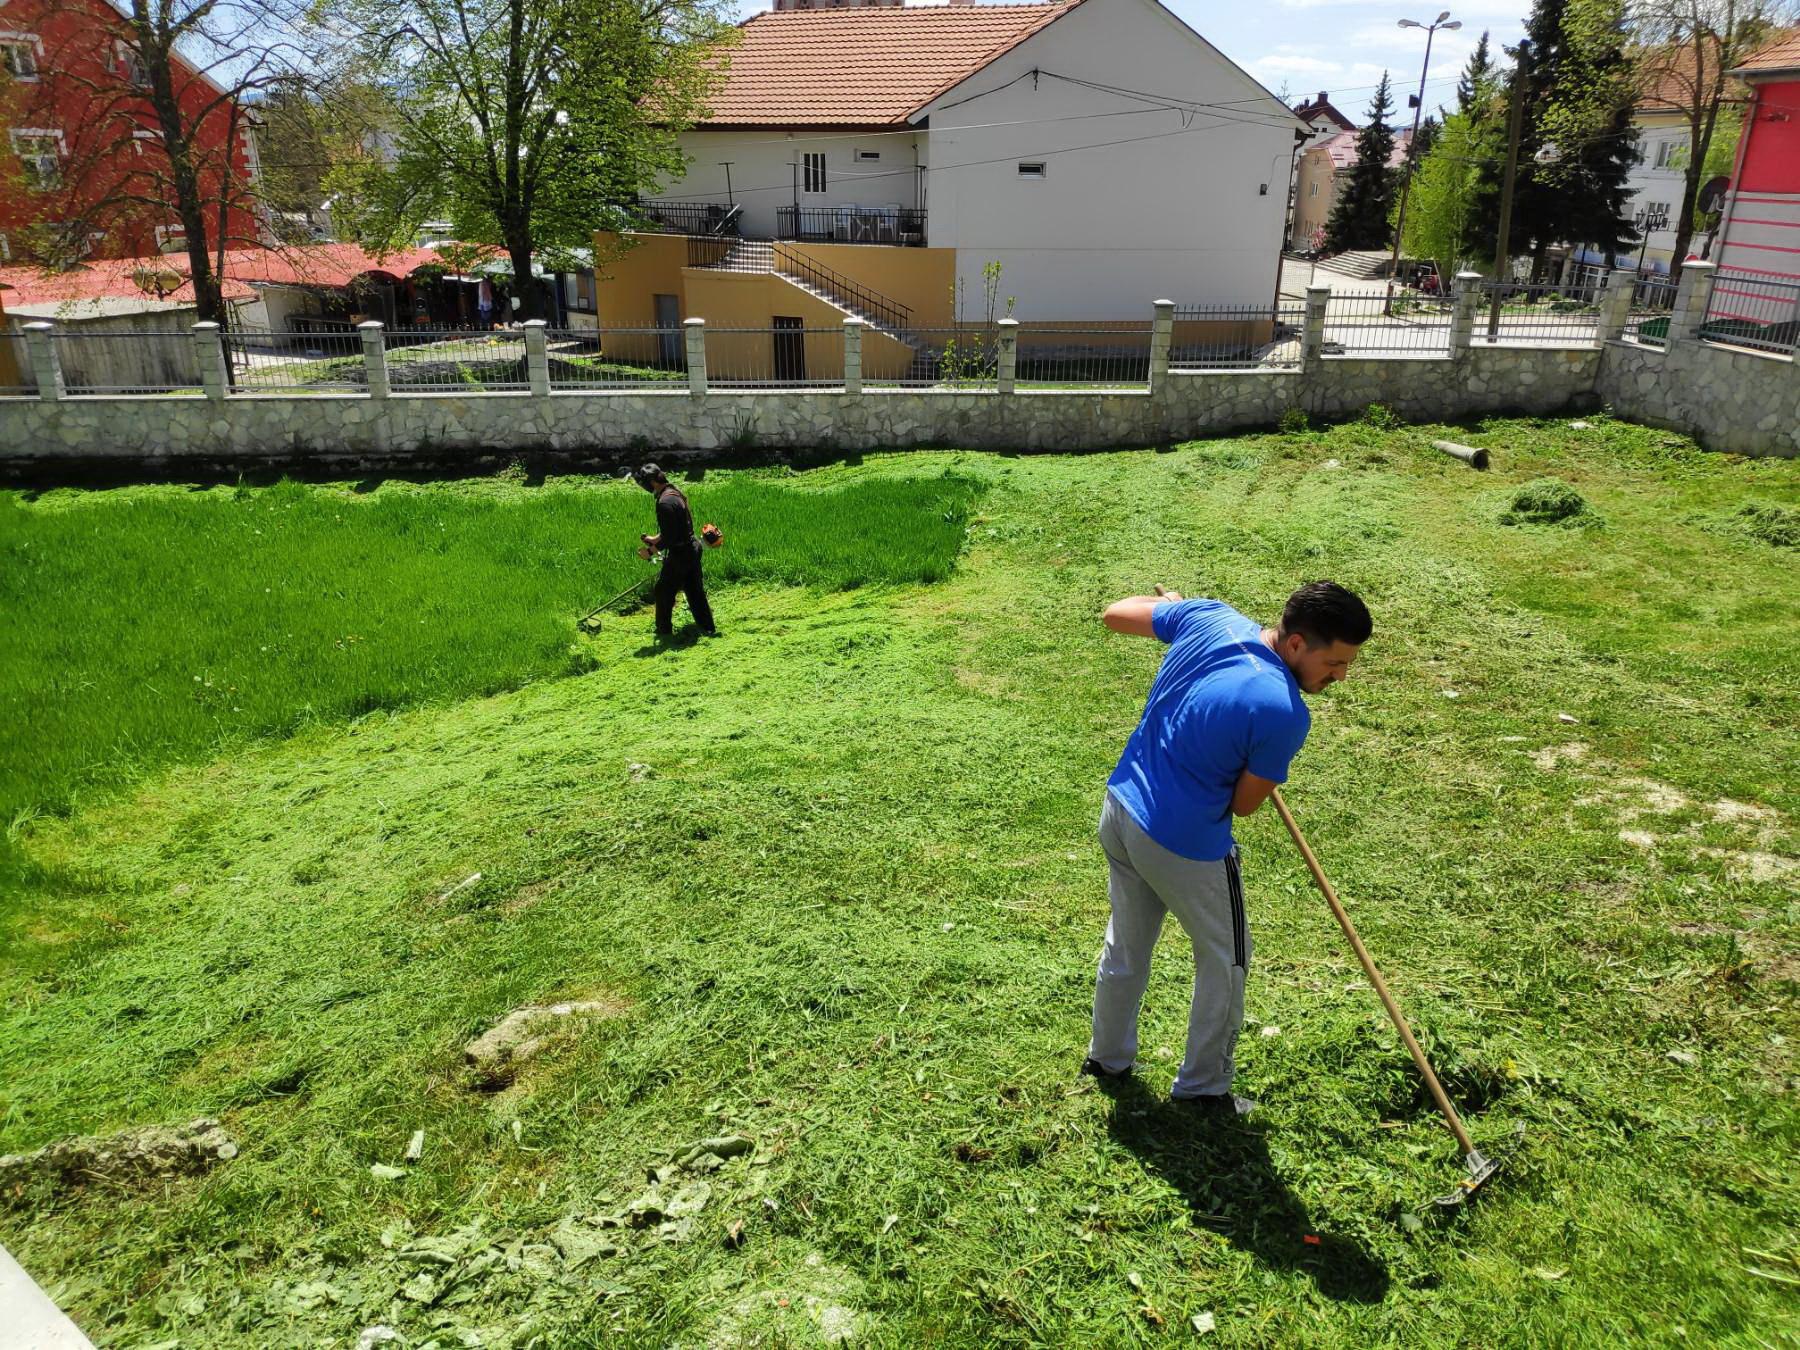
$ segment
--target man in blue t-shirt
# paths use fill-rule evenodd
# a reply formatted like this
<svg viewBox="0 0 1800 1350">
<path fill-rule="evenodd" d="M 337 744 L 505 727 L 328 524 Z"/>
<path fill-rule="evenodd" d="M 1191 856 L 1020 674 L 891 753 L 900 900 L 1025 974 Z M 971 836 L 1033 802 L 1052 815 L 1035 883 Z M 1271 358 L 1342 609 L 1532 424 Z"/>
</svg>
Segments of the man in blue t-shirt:
<svg viewBox="0 0 1800 1350">
<path fill-rule="evenodd" d="M 1241 1115 L 1255 1104 L 1230 1092 L 1251 947 L 1231 819 L 1252 814 L 1281 782 L 1309 732 L 1311 718 L 1301 694 L 1316 694 L 1344 677 L 1373 628 L 1368 609 L 1356 595 L 1331 581 L 1316 581 L 1292 593 L 1277 627 L 1266 629 L 1221 601 L 1163 593 L 1120 600 L 1105 611 L 1102 621 L 1116 632 L 1157 638 L 1169 645 L 1142 715 L 1110 780 L 1099 831 L 1108 860 L 1111 913 L 1097 975 L 1092 1039 L 1082 1071 L 1104 1079 L 1129 1075 L 1137 1052 L 1137 1015 L 1149 978 L 1149 962 L 1166 913 L 1173 912 L 1192 943 L 1196 973 L 1185 1058 L 1172 1089 L 1174 1098 Z"/>
</svg>

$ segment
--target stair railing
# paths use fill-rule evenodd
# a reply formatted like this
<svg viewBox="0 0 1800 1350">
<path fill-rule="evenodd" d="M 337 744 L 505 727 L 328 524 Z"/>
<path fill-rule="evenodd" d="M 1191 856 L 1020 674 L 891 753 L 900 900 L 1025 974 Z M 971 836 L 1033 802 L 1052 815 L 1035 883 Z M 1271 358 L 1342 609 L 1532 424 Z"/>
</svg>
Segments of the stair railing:
<svg viewBox="0 0 1800 1350">
<path fill-rule="evenodd" d="M 903 332 L 911 327 L 911 311 L 909 307 L 853 281 L 832 269 L 821 265 L 780 241 L 773 244 L 775 271 L 806 281 L 875 321 L 878 326 L 896 332 Z"/>
</svg>

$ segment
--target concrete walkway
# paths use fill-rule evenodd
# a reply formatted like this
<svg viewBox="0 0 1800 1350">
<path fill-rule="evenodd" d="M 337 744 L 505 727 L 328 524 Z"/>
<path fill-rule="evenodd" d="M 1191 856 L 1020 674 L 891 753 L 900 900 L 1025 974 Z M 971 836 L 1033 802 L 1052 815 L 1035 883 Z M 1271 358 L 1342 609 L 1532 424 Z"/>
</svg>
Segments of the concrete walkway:
<svg viewBox="0 0 1800 1350">
<path fill-rule="evenodd" d="M 0 1246 L 0 1350 L 93 1350 L 92 1343 L 57 1307 L 4 1248 Z"/>
</svg>

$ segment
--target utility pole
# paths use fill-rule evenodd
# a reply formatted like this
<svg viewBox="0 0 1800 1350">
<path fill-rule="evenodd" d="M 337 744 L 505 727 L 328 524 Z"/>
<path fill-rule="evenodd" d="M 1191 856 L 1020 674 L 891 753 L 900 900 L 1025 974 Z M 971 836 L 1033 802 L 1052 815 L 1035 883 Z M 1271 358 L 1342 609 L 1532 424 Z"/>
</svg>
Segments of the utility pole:
<svg viewBox="0 0 1800 1350">
<path fill-rule="evenodd" d="M 1429 26 L 1409 19 L 1398 20 L 1398 26 L 1404 28 L 1424 28 L 1428 35 L 1418 94 L 1412 100 L 1415 112 L 1411 138 L 1404 156 L 1405 167 L 1387 286 L 1387 312 L 1392 313 L 1392 303 L 1402 242 L 1411 179 L 1416 169 L 1416 149 L 1431 51 L 1436 32 L 1441 28 L 1447 31 L 1461 29 L 1461 21 L 1450 21 L 1450 11 L 1443 11 Z"/>
<path fill-rule="evenodd" d="M 1497 336 L 1504 283 L 1510 279 L 1510 262 L 1508 254 L 1519 145 L 1522 132 L 1522 117 L 1526 75 L 1531 53 L 1530 42 L 1522 40 L 1518 48 L 1509 109 L 1507 157 L 1504 168 L 1496 254 L 1496 284 L 1490 306 L 1488 333 L 1491 340 Z"/>
</svg>

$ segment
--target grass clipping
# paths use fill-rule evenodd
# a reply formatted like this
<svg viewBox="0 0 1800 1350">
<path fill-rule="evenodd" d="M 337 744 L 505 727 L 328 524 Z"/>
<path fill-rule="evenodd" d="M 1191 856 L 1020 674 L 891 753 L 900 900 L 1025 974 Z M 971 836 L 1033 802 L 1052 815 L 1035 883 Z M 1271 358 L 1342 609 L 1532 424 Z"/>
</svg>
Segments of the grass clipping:
<svg viewBox="0 0 1800 1350">
<path fill-rule="evenodd" d="M 1513 492 L 1506 510 L 1500 515 L 1501 523 L 1508 525 L 1556 525 L 1568 527 L 1593 528 L 1603 523 L 1579 491 L 1561 479 L 1547 477 L 1532 480 L 1521 485 Z"/>
</svg>

